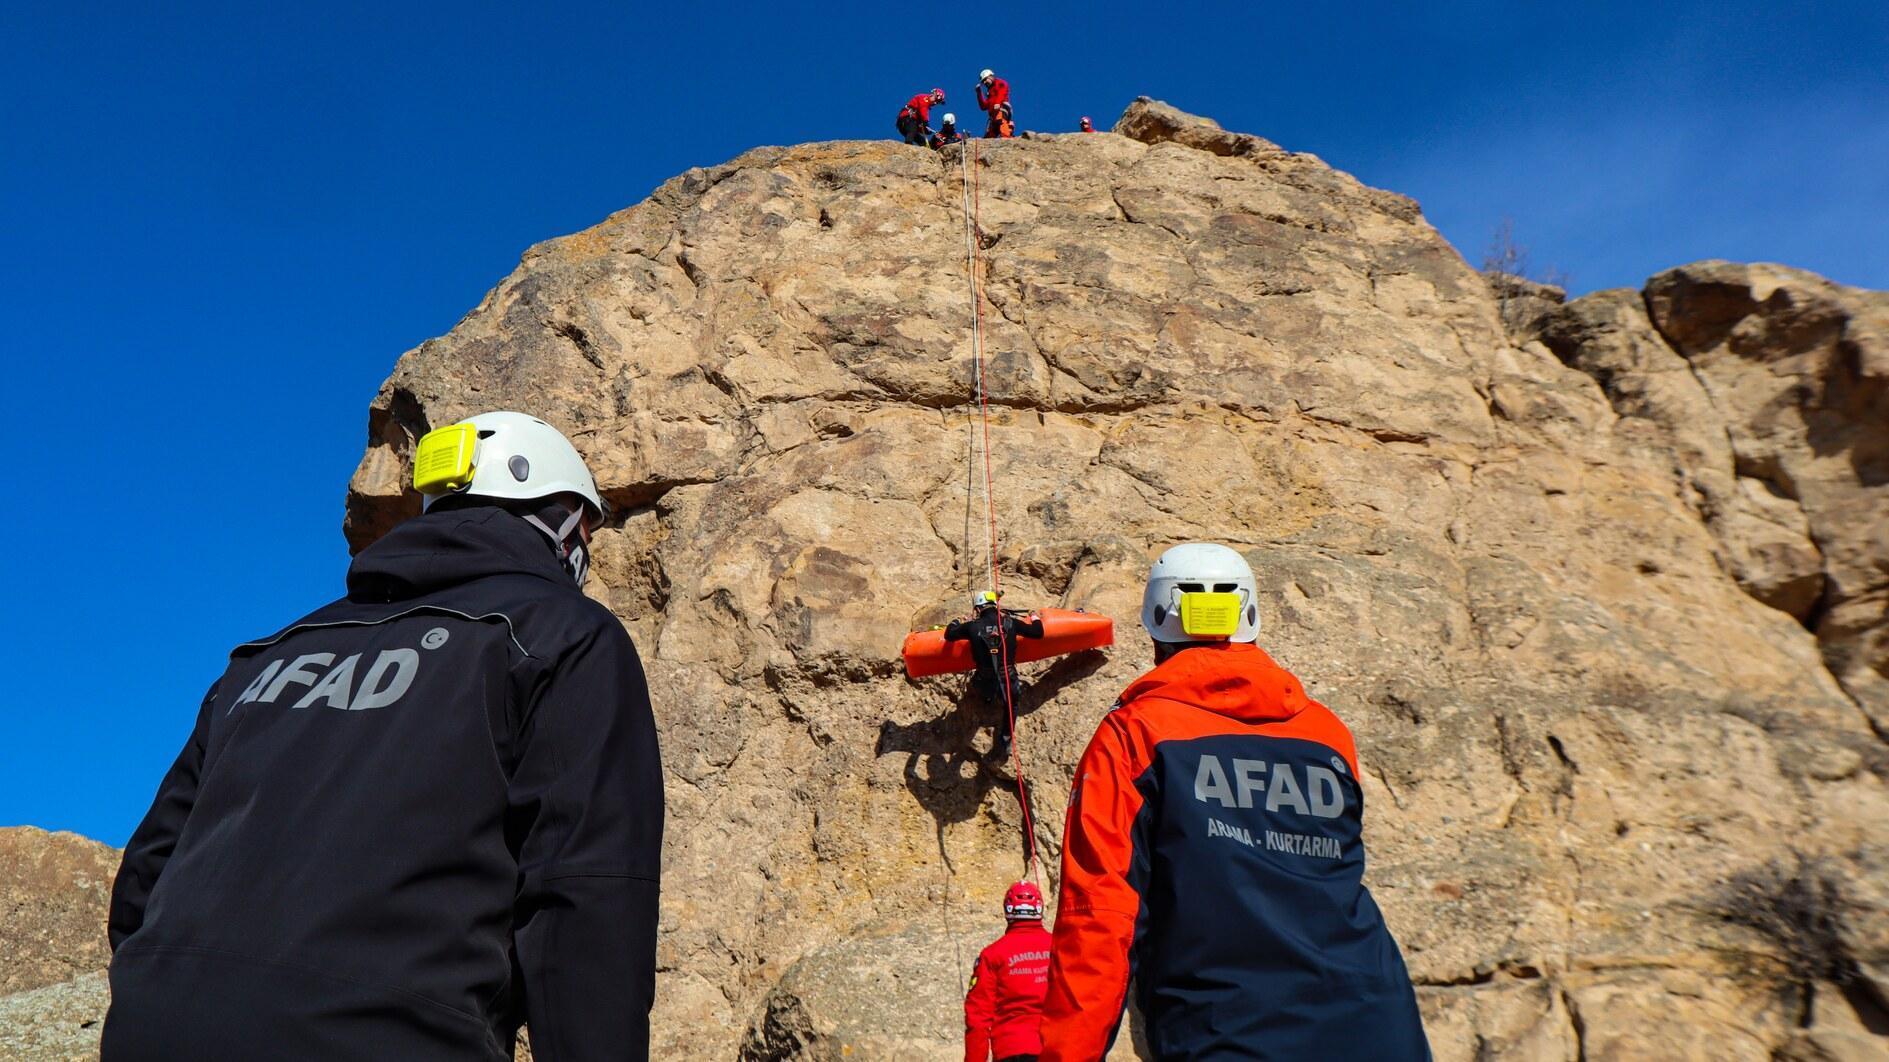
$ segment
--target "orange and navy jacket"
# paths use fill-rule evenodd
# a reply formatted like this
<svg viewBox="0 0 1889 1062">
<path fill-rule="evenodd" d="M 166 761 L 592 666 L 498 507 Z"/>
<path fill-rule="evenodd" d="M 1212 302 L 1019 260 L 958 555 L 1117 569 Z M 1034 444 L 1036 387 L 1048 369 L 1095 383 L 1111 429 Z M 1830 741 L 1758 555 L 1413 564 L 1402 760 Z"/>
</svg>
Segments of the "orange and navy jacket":
<svg viewBox="0 0 1889 1062">
<path fill-rule="evenodd" d="M 1042 1062 L 1096 1062 L 1112 1045 L 1132 979 L 1155 1058 L 1427 1060 L 1429 1052 L 1407 970 L 1363 879 L 1362 796 L 1352 735 L 1332 712 L 1306 695 L 1300 682 L 1254 645 L 1237 643 L 1186 648 L 1132 684 L 1100 725 L 1080 763 L 1069 810 L 1048 995 L 1044 1010 Z"/>
<path fill-rule="evenodd" d="M 990 112 L 1007 103 L 1009 99 L 1009 89 L 1007 81 L 1000 77 L 993 77 L 989 85 L 979 84 L 976 89 L 976 96 L 979 107 L 986 112 Z"/>
<path fill-rule="evenodd" d="M 1039 1028 L 1049 965 L 1051 935 L 1038 920 L 1018 920 L 979 954 L 965 1001 L 965 1062 L 985 1062 L 994 1055 L 998 1059 L 1036 1055 L 1042 1050 Z"/>
</svg>

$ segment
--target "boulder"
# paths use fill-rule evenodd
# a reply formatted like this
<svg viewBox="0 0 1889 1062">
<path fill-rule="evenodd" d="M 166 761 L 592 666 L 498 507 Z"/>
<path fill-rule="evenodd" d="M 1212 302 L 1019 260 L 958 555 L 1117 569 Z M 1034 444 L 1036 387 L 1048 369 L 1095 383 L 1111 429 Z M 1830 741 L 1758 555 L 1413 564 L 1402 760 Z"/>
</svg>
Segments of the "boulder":
<svg viewBox="0 0 1889 1062">
<path fill-rule="evenodd" d="M 53 833 L 32 827 L 0 827 L 0 909 L 8 913 L 0 925 L 0 953 L 7 957 L 0 965 L 0 996 L 51 985 L 103 968 L 110 958 L 106 927 L 110 889 L 119 864 L 118 850 L 71 833 Z"/>
</svg>

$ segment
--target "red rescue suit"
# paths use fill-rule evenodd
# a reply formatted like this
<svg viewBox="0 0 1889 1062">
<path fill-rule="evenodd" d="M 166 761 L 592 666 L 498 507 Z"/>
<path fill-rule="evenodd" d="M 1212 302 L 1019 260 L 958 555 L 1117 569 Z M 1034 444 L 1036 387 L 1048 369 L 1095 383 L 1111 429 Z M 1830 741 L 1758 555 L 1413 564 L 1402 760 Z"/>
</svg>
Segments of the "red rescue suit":
<svg viewBox="0 0 1889 1062">
<path fill-rule="evenodd" d="M 987 84 L 981 82 L 976 90 L 977 101 L 980 108 L 989 113 L 1009 103 L 1009 86 L 1005 79 L 993 76 Z"/>
<path fill-rule="evenodd" d="M 934 104 L 932 96 L 928 93 L 922 93 L 911 98 L 905 106 L 904 112 L 916 118 L 925 125 L 929 127 L 929 112 Z"/>
<path fill-rule="evenodd" d="M 1039 1054 L 1043 1044 L 1038 1030 L 1047 984 L 1052 938 L 1040 920 L 1019 920 L 1011 923 L 1005 934 L 984 949 L 978 957 L 964 1005 L 966 1025 L 964 1062 L 985 1062 Z"/>
<path fill-rule="evenodd" d="M 988 84 L 980 83 L 976 90 L 978 106 L 988 114 L 988 120 L 985 138 L 1008 138 L 1014 135 L 1013 111 L 1009 101 L 1009 87 L 1004 79 L 993 76 Z"/>
</svg>

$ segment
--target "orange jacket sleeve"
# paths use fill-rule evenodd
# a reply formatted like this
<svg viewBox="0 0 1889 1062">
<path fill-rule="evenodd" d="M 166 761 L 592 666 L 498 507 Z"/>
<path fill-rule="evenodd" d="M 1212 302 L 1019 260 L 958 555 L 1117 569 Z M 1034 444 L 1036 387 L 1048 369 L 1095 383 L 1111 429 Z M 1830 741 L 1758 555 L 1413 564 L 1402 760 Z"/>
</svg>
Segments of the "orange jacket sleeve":
<svg viewBox="0 0 1889 1062">
<path fill-rule="evenodd" d="M 1050 977 L 1041 1029 L 1044 1045 L 1041 1062 L 1095 1062 L 1104 1056 L 1116 1033 L 1124 1007 L 1130 972 L 1130 953 L 1142 899 L 1131 881 L 1134 825 L 1144 801 L 1134 782 L 1144 769 L 1117 712 L 1104 720 L 1081 760 L 1074 783 L 1065 833 L 1060 898 L 1055 922 Z"/>
<path fill-rule="evenodd" d="M 965 1062 L 988 1062 L 992 1030 L 996 1020 L 996 976 L 988 967 L 986 953 L 980 953 L 973 970 L 969 988 L 964 1003 L 966 1028 L 965 1039 Z"/>
</svg>

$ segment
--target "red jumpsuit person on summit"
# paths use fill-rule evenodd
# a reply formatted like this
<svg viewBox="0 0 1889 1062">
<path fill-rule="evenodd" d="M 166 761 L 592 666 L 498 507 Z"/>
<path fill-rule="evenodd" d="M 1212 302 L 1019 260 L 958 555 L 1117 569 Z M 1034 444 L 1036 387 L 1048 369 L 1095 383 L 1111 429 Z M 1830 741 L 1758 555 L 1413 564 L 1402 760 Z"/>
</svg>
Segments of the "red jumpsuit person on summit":
<svg viewBox="0 0 1889 1062">
<path fill-rule="evenodd" d="M 965 1062 L 987 1062 L 993 1055 L 998 1062 L 1034 1062 L 1043 1047 L 1038 1028 L 1046 990 L 1052 937 L 1042 924 L 1044 908 L 1041 891 L 1031 882 L 1019 881 L 1007 890 L 1003 906 L 1008 924 L 1006 932 L 979 954 L 964 1005 L 966 1021 Z"/>
<path fill-rule="evenodd" d="M 946 98 L 943 88 L 933 88 L 928 92 L 915 95 L 901 109 L 897 116 L 896 127 L 905 143 L 920 146 L 927 146 L 933 133 L 929 125 L 931 107 L 944 105 Z"/>
<path fill-rule="evenodd" d="M 988 119 L 985 138 L 1011 138 L 1014 134 L 1014 121 L 1009 86 L 1006 80 L 996 76 L 992 70 L 986 68 L 980 72 L 980 80 L 975 90 L 978 106 L 987 113 Z"/>
</svg>

